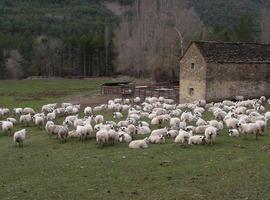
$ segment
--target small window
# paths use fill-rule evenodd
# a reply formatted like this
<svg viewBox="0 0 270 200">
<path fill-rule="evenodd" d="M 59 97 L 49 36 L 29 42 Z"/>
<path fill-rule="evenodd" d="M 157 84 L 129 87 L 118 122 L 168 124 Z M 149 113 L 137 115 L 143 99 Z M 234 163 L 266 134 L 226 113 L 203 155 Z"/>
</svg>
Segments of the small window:
<svg viewBox="0 0 270 200">
<path fill-rule="evenodd" d="M 194 70 L 195 68 L 195 63 L 191 63 L 191 69 Z"/>
<path fill-rule="evenodd" d="M 194 95 L 194 88 L 189 88 L 189 95 L 192 96 Z"/>
</svg>

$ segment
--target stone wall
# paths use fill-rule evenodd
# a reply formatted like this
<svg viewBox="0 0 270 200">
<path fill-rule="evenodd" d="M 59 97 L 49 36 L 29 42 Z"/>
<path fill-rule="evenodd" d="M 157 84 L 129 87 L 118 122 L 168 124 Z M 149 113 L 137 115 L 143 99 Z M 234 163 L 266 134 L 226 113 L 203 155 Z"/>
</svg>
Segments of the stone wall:
<svg viewBox="0 0 270 200">
<path fill-rule="evenodd" d="M 233 98 L 235 96 L 243 96 L 246 98 L 254 98 L 259 97 L 263 95 L 270 96 L 270 66 L 267 64 L 234 64 L 236 63 L 228 64 L 218 64 L 212 63 L 207 65 L 206 101 L 216 101 Z"/>
<path fill-rule="evenodd" d="M 180 62 L 180 85 L 179 89 L 180 103 L 192 102 L 192 101 L 200 99 L 205 99 L 206 95 L 205 93 L 206 89 L 206 63 L 198 48 L 197 48 L 195 44 L 192 44 L 183 57 Z M 190 96 L 190 88 L 194 88 L 194 94 Z M 194 69 L 192 69 L 192 63 L 194 63 Z"/>
</svg>

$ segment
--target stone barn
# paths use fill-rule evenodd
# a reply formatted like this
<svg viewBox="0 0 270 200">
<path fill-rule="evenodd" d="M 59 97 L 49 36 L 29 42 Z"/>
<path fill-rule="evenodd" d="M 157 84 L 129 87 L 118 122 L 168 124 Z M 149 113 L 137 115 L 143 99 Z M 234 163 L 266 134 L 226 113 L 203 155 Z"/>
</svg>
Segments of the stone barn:
<svg viewBox="0 0 270 200">
<path fill-rule="evenodd" d="M 192 42 L 181 59 L 180 62 L 180 103 L 192 102 L 196 100 L 205 99 L 207 102 L 218 101 L 226 99 L 232 99 L 236 96 L 243 96 L 246 98 L 255 98 L 263 95 L 270 96 L 270 45 L 250 43 L 232 43 L 210 42 Z"/>
</svg>

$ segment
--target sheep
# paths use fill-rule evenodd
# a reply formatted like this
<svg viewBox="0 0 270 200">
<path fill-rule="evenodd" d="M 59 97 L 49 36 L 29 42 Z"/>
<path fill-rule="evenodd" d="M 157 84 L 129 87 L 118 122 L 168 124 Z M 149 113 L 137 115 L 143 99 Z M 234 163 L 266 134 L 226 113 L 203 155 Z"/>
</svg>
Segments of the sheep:
<svg viewBox="0 0 270 200">
<path fill-rule="evenodd" d="M 104 117 L 101 115 L 97 115 L 95 118 L 96 123 L 99 123 L 97 124 L 102 123 L 104 122 Z"/>
<path fill-rule="evenodd" d="M 112 129 L 108 131 L 108 140 L 110 144 L 113 144 L 117 141 L 119 141 L 119 134 L 114 130 Z"/>
<path fill-rule="evenodd" d="M 45 131 L 48 133 L 52 133 L 53 129 L 52 131 L 54 124 L 55 123 L 51 121 L 47 121 L 46 125 L 45 126 Z"/>
<path fill-rule="evenodd" d="M 96 134 L 96 139 L 97 143 L 103 145 L 108 144 L 109 140 L 109 135 L 107 130 L 103 129 L 99 130 Z"/>
<path fill-rule="evenodd" d="M 23 109 L 23 113 L 24 115 L 31 114 L 29 115 L 34 115 L 35 113 L 34 109 L 30 108 L 31 107 L 27 107 Z"/>
<path fill-rule="evenodd" d="M 259 133 L 262 134 L 263 134 L 263 131 L 264 133 L 267 127 L 267 125 L 265 121 L 261 120 L 257 120 L 255 123 L 258 125 L 259 129 Z"/>
<path fill-rule="evenodd" d="M 168 130 L 165 126 L 165 128 L 153 130 L 151 133 L 151 136 L 159 135 L 163 135 L 165 138 L 167 135 Z"/>
<path fill-rule="evenodd" d="M 34 123 L 36 125 L 40 128 L 42 128 L 42 125 L 43 127 L 45 123 L 45 119 L 43 117 L 37 116 L 35 117 L 33 117 Z"/>
<path fill-rule="evenodd" d="M 223 120 L 227 114 L 225 111 L 219 110 L 221 111 L 217 111 L 213 113 L 216 120 Z"/>
<path fill-rule="evenodd" d="M 235 118 L 229 117 L 231 118 L 226 119 L 225 122 L 226 125 L 228 129 L 233 129 L 237 128 L 237 126 L 238 120 Z"/>
<path fill-rule="evenodd" d="M 188 144 L 190 145 L 195 144 L 199 145 L 200 144 L 205 144 L 206 143 L 206 139 L 205 136 L 197 135 L 195 136 L 193 136 L 189 137 Z"/>
<path fill-rule="evenodd" d="M 84 111 L 84 115 L 87 116 L 91 116 L 92 114 L 92 108 L 90 107 L 85 107 Z"/>
<path fill-rule="evenodd" d="M 149 134 L 151 133 L 151 129 L 147 126 L 139 126 L 136 128 L 136 132 L 135 133 L 140 135 L 144 135 Z"/>
<path fill-rule="evenodd" d="M 178 130 L 180 126 L 180 122 L 181 122 L 179 118 L 171 118 L 170 121 L 170 127 L 173 129 L 177 129 Z"/>
<path fill-rule="evenodd" d="M 191 132 L 183 131 L 185 130 L 180 130 L 178 135 L 177 136 L 174 141 L 176 144 L 187 144 L 189 139 L 192 135 L 192 134 Z"/>
<path fill-rule="evenodd" d="M 214 127 L 210 126 L 206 128 L 205 131 L 205 136 L 207 143 L 212 145 L 216 138 L 217 134 L 217 129 Z"/>
<path fill-rule="evenodd" d="M 207 122 L 201 118 L 199 118 L 196 123 L 196 126 L 207 125 Z"/>
<path fill-rule="evenodd" d="M 141 101 L 140 97 L 135 97 L 137 98 L 134 98 L 133 102 L 137 104 L 141 102 Z"/>
<path fill-rule="evenodd" d="M 83 126 L 85 121 L 82 119 L 75 119 L 74 123 L 73 124 L 73 125 L 76 129 L 78 125 L 79 127 L 79 125 L 82 126 Z"/>
<path fill-rule="evenodd" d="M 240 135 L 239 131 L 236 129 L 229 129 L 229 131 L 228 132 L 230 137 L 239 137 Z"/>
<path fill-rule="evenodd" d="M 23 114 L 23 109 L 21 108 L 15 108 L 13 109 L 15 114 L 16 115 L 18 115 L 16 116 Z"/>
<path fill-rule="evenodd" d="M 114 112 L 113 114 L 113 118 L 116 119 L 118 119 L 123 118 L 123 114 L 119 112 Z"/>
<path fill-rule="evenodd" d="M 138 124 L 140 126 L 145 126 L 150 127 L 149 123 L 144 121 L 139 121 Z"/>
<path fill-rule="evenodd" d="M 119 142 L 131 143 L 130 142 L 132 141 L 132 137 L 128 134 L 124 132 L 120 132 L 118 133 L 119 135 Z"/>
<path fill-rule="evenodd" d="M 75 131 L 77 130 L 71 130 L 73 131 L 69 131 L 68 134 L 68 138 L 80 138 L 80 135 Z"/>
<path fill-rule="evenodd" d="M 267 112 L 264 114 L 266 119 L 269 120 L 270 120 L 270 112 Z"/>
<path fill-rule="evenodd" d="M 7 118 L 7 121 L 9 121 L 13 123 L 14 126 L 17 122 L 18 121 L 14 118 Z"/>
<path fill-rule="evenodd" d="M 57 136 L 59 140 L 60 138 L 61 143 L 68 141 L 67 140 L 68 135 L 69 131 L 67 126 L 60 126 L 58 127 Z"/>
<path fill-rule="evenodd" d="M 19 147 L 23 147 L 23 143 L 26 138 L 26 129 L 22 129 L 22 130 L 15 132 L 13 138 L 13 139 L 15 146 L 17 142 L 19 146 Z"/>
<path fill-rule="evenodd" d="M 151 135 L 149 138 L 149 142 L 152 144 L 164 144 L 165 142 L 165 137 L 162 135 Z"/>
<path fill-rule="evenodd" d="M 249 123 L 245 124 L 239 123 L 237 125 L 238 129 L 240 132 L 241 133 L 245 134 L 245 139 L 247 138 L 247 134 L 255 134 L 256 136 L 256 140 L 258 140 L 258 136 L 260 131 L 260 127 L 255 123 Z"/>
<path fill-rule="evenodd" d="M 29 114 L 23 115 L 21 115 L 19 120 L 21 124 L 23 124 L 25 126 L 29 126 L 32 120 L 30 113 Z"/>
<path fill-rule="evenodd" d="M 149 139 L 146 137 L 145 139 L 141 140 L 135 140 L 130 142 L 129 144 L 129 148 L 133 149 L 148 148 Z"/>
<path fill-rule="evenodd" d="M 46 119 L 48 121 L 52 121 L 56 119 L 56 112 L 54 111 L 55 112 L 51 112 L 47 114 Z"/>
<path fill-rule="evenodd" d="M 174 138 L 176 138 L 179 132 L 176 130 L 169 130 L 167 133 L 167 137 Z"/>
<path fill-rule="evenodd" d="M 223 123 L 222 121 L 218 122 L 217 120 L 210 120 L 212 121 L 208 121 L 208 123 L 209 125 L 214 127 L 218 129 L 218 130 L 222 130 L 224 128 Z"/>
<path fill-rule="evenodd" d="M 3 132 L 9 134 L 11 134 L 13 127 L 14 127 L 12 122 L 8 121 L 0 121 L 0 125 Z"/>
<path fill-rule="evenodd" d="M 207 125 L 202 125 L 200 126 L 199 126 L 194 129 L 194 133 L 201 135 L 204 135 L 205 131 L 209 126 Z"/>
</svg>

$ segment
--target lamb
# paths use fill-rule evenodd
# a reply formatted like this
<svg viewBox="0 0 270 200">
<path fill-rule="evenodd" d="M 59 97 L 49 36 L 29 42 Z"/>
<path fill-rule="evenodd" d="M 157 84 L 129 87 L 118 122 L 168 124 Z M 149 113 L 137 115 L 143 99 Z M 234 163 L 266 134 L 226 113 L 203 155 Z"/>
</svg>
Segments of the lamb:
<svg viewBox="0 0 270 200">
<path fill-rule="evenodd" d="M 47 121 L 46 125 L 45 126 L 45 131 L 48 133 L 52 133 L 53 129 L 52 131 L 54 124 L 55 123 L 51 121 Z"/>
<path fill-rule="evenodd" d="M 23 147 L 23 143 L 26 137 L 26 129 L 22 129 L 22 130 L 15 132 L 13 138 L 13 139 L 15 146 L 17 142 L 19 146 L 19 147 Z"/>
<path fill-rule="evenodd" d="M 18 115 L 16 116 L 23 114 L 23 109 L 21 108 L 15 108 L 13 109 L 15 113 L 15 115 Z"/>
<path fill-rule="evenodd" d="M 9 121 L 13 123 L 14 126 L 17 122 L 18 121 L 14 118 L 7 118 L 7 121 Z"/>
<path fill-rule="evenodd" d="M 13 127 L 14 127 L 12 122 L 8 121 L 0 121 L 0 125 L 3 132 L 9 134 L 11 134 Z"/>
<path fill-rule="evenodd" d="M 149 142 L 148 138 L 146 138 L 142 140 L 135 140 L 130 142 L 129 144 L 129 148 L 133 149 L 148 148 L 148 144 Z"/>
<path fill-rule="evenodd" d="M 92 114 L 92 108 L 90 107 L 85 107 L 84 112 L 85 116 L 91 116 Z"/>
<path fill-rule="evenodd" d="M 246 124 L 238 123 L 237 126 L 240 132 L 244 134 L 245 134 L 245 138 L 247 138 L 247 134 L 255 134 L 256 136 L 256 140 L 258 140 L 258 136 L 260 131 L 260 127 L 255 123 L 248 123 Z"/>
<path fill-rule="evenodd" d="M 217 134 L 217 129 L 214 127 L 210 126 L 206 128 L 205 131 L 205 137 L 208 144 L 210 143 L 212 145 L 216 138 Z"/>
<path fill-rule="evenodd" d="M 132 137 L 128 134 L 124 132 L 117 133 L 119 134 L 119 141 L 121 142 L 130 143 L 132 141 Z"/>
<path fill-rule="evenodd" d="M 230 137 L 239 137 L 240 135 L 239 131 L 236 129 L 229 129 L 229 131 L 228 132 Z"/>
<path fill-rule="evenodd" d="M 167 137 L 174 138 L 176 138 L 179 132 L 176 130 L 169 130 L 167 133 Z"/>
<path fill-rule="evenodd" d="M 192 135 L 192 134 L 191 132 L 183 131 L 185 130 L 180 130 L 178 135 L 177 136 L 174 141 L 176 144 L 187 144 L 189 139 Z"/>
<path fill-rule="evenodd" d="M 114 112 L 113 114 L 113 118 L 116 119 L 118 119 L 123 118 L 123 114 L 119 112 Z"/>
<path fill-rule="evenodd" d="M 108 140 L 110 144 L 113 144 L 117 141 L 119 141 L 119 134 L 114 130 L 112 129 L 108 131 Z"/>
<path fill-rule="evenodd" d="M 29 126 L 32 120 L 30 113 L 26 115 L 21 115 L 19 120 L 21 124 L 23 124 L 25 126 Z"/>
<path fill-rule="evenodd" d="M 149 138 L 149 142 L 152 144 L 164 144 L 165 142 L 165 137 L 162 135 L 151 135 Z"/>
<path fill-rule="evenodd" d="M 189 139 L 188 143 L 189 145 L 196 144 L 196 145 L 205 144 L 206 143 L 206 139 L 205 136 L 195 135 L 197 136 L 191 136 Z"/>
<path fill-rule="evenodd" d="M 143 135 L 150 134 L 151 133 L 151 129 L 147 126 L 138 126 L 136 130 L 136 134 Z"/>
</svg>

